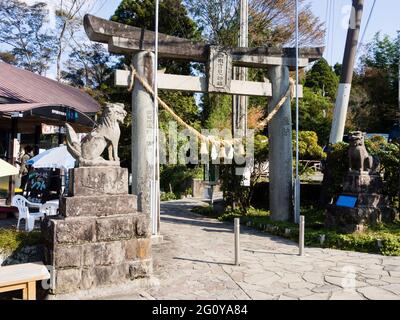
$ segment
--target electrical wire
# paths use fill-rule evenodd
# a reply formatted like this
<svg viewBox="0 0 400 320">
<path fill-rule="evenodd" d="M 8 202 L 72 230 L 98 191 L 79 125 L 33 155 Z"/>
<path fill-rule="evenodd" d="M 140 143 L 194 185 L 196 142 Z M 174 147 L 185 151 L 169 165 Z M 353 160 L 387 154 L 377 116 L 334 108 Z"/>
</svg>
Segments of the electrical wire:
<svg viewBox="0 0 400 320">
<path fill-rule="evenodd" d="M 330 56 L 330 64 L 333 65 L 333 59 L 334 43 L 335 25 L 335 13 L 336 5 L 335 0 L 332 0 L 332 21 L 331 38 Z"/>
<path fill-rule="evenodd" d="M 363 44 L 364 39 L 369 25 L 370 21 L 372 17 L 373 12 L 377 1 L 375 0 L 374 1 L 372 7 L 369 14 L 368 19 L 366 23 L 366 25 L 363 32 L 362 36 L 357 49 L 357 54 L 358 54 Z"/>
</svg>

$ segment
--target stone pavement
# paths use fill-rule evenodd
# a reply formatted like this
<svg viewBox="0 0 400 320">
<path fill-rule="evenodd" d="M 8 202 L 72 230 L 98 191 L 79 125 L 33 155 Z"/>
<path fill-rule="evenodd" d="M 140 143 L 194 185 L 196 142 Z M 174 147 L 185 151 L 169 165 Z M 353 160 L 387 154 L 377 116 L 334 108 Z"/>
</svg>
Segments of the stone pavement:
<svg viewBox="0 0 400 320">
<path fill-rule="evenodd" d="M 241 225 L 241 266 L 234 266 L 234 248 L 233 225 L 229 223 L 223 223 L 194 214 L 189 209 L 202 203 L 194 199 L 186 199 L 162 203 L 161 228 L 165 241 L 161 244 L 153 245 L 154 275 L 160 282 L 159 286 L 128 295 L 108 297 L 108 299 L 275 299 L 283 300 L 290 299 L 333 299 L 396 299 L 400 300 L 400 257 L 387 257 L 379 255 L 315 248 L 306 248 L 304 257 L 298 256 L 298 246 L 293 242 L 245 227 Z"/>
</svg>

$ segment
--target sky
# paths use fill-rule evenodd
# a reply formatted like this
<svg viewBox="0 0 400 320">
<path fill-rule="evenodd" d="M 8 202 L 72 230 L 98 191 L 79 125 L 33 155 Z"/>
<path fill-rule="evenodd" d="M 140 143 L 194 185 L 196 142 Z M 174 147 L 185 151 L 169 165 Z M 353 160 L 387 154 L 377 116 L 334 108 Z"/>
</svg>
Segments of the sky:
<svg viewBox="0 0 400 320">
<path fill-rule="evenodd" d="M 330 31 L 330 39 L 326 47 L 324 56 L 332 66 L 337 62 L 342 63 L 345 43 L 347 32 L 347 26 L 349 19 L 349 11 L 348 9 L 352 2 L 351 0 L 332 0 L 334 7 L 333 13 L 334 19 L 330 20 L 335 22 L 331 24 Z M 363 43 L 368 43 L 373 37 L 375 33 L 379 31 L 383 34 L 387 34 L 392 37 L 396 37 L 396 31 L 400 29 L 400 0 L 376 0 L 376 4 L 366 31 Z M 306 0 L 310 4 L 313 12 L 323 22 L 327 21 L 327 7 L 330 0 Z M 120 2 L 120 0 L 108 0 L 102 9 L 96 14 L 107 19 L 112 15 Z M 365 4 L 360 39 L 365 29 L 366 25 L 374 0 L 364 0 Z"/>
<path fill-rule="evenodd" d="M 367 29 L 365 35 L 363 43 L 367 43 L 371 41 L 376 32 L 380 31 L 382 34 L 386 34 L 392 37 L 396 37 L 396 31 L 400 30 L 400 0 L 377 0 Z M 325 57 L 332 66 L 337 62 L 342 62 L 347 31 L 347 26 L 344 28 L 344 22 L 348 23 L 348 14 L 342 13 L 347 11 L 345 7 L 351 5 L 352 0 L 334 0 L 334 24 L 331 30 L 333 30 L 331 38 L 325 50 Z M 327 7 L 329 0 L 309 0 L 312 10 L 322 21 L 326 21 L 326 17 Z M 361 42 L 361 37 L 364 32 L 367 22 L 374 0 L 364 0 L 365 4 L 361 29 L 360 40 Z"/>
</svg>

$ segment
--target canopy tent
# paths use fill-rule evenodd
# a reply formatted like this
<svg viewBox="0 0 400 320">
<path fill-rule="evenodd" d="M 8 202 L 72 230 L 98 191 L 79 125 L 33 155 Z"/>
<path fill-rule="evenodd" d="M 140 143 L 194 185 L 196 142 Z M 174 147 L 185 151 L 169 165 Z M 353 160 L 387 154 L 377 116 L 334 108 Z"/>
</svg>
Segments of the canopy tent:
<svg viewBox="0 0 400 320">
<path fill-rule="evenodd" d="M 0 177 L 4 177 L 16 175 L 19 173 L 18 169 L 7 162 L 1 159 L 0 160 Z"/>
<path fill-rule="evenodd" d="M 26 162 L 31 165 L 35 168 L 49 168 L 66 169 L 70 169 L 75 167 L 75 160 L 72 156 L 68 151 L 66 146 L 62 146 L 47 150 L 34 157 Z"/>
</svg>

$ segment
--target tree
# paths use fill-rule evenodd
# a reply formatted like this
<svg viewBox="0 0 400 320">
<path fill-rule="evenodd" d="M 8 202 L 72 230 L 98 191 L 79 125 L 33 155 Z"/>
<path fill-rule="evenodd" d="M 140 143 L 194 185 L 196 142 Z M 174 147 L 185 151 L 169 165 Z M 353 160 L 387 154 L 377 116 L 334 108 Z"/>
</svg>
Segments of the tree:
<svg viewBox="0 0 400 320">
<path fill-rule="evenodd" d="M 239 5 L 239 0 L 204 0 L 200 6 L 198 1 L 192 0 L 186 0 L 185 3 L 201 30 L 203 35 L 208 41 L 210 43 L 216 45 L 237 46 L 239 27 L 239 17 L 238 13 Z"/>
<path fill-rule="evenodd" d="M 116 63 L 102 44 L 99 43 L 83 44 L 81 48 L 77 48 L 70 53 L 69 58 L 66 62 L 67 70 L 62 73 L 62 77 L 71 83 L 72 85 L 86 87 L 94 89 L 100 89 L 110 76 L 114 69 Z"/>
<path fill-rule="evenodd" d="M 329 139 L 333 110 L 333 104 L 328 97 L 324 97 L 319 93 L 315 93 L 309 87 L 304 87 L 303 98 L 299 100 L 299 129 L 303 131 L 315 131 L 321 144 L 327 144 Z M 292 108 L 293 119 L 295 118 L 295 105 L 293 101 Z"/>
<path fill-rule="evenodd" d="M 38 3 L 30 6 L 17 0 L 0 0 L 0 34 L 0 43 L 10 46 L 10 50 L 2 54 L 2 60 L 6 57 L 6 61 L 10 62 L 18 66 L 42 75 L 49 69 L 50 64 L 54 61 L 56 50 L 56 37 L 45 29 L 47 12 L 46 3 Z"/>
<path fill-rule="evenodd" d="M 283 45 L 294 46 L 295 22 L 295 1 L 291 0 L 250 0 L 249 3 L 250 18 L 249 23 L 249 34 L 251 46 L 281 46 Z M 304 5 L 305 0 L 300 0 L 299 23 L 299 41 L 301 46 L 322 45 L 325 33 L 322 22 L 312 13 L 310 4 Z"/>
<path fill-rule="evenodd" d="M 318 143 L 318 138 L 317 134 L 313 131 L 299 131 L 299 155 L 300 159 L 305 160 L 321 160 L 327 157 L 323 150 Z M 297 132 L 293 131 L 293 142 L 294 150 L 296 147 L 296 133 Z"/>
<path fill-rule="evenodd" d="M 304 86 L 310 88 L 315 92 L 319 92 L 324 96 L 328 96 L 334 101 L 336 97 L 336 94 L 339 81 L 338 77 L 329 65 L 327 61 L 323 57 L 317 61 L 306 75 Z"/>
<path fill-rule="evenodd" d="M 389 132 L 398 117 L 398 80 L 400 57 L 400 31 L 396 39 L 391 39 L 387 36 L 381 37 L 380 33 L 377 33 L 371 43 L 367 44 L 367 53 L 361 58 L 360 77 L 360 83 L 367 93 L 369 97 L 368 107 L 370 119 L 369 126 L 369 130 L 377 132 Z"/>
<path fill-rule="evenodd" d="M 82 28 L 82 11 L 89 11 L 91 0 L 59 0 L 56 8 L 57 24 L 57 47 L 56 70 L 56 77 L 57 81 L 60 81 L 62 77 L 61 61 L 63 53 L 65 53 L 70 46 L 74 39 L 73 39 L 76 32 Z"/>
</svg>

